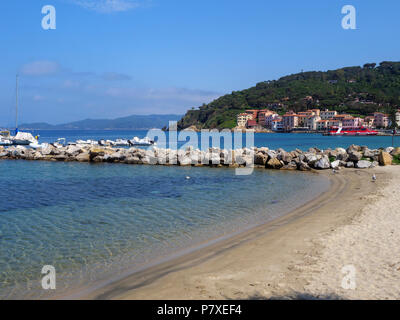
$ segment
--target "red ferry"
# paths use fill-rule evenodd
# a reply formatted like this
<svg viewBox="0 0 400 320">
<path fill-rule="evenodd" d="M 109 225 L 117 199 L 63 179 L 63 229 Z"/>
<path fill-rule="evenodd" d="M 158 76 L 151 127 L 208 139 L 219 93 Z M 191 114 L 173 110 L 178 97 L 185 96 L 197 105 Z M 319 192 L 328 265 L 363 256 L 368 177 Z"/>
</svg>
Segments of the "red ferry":
<svg viewBox="0 0 400 320">
<path fill-rule="evenodd" d="M 361 126 L 359 127 L 331 127 L 326 135 L 335 136 L 376 136 L 378 133 L 378 131 L 368 128 Z"/>
</svg>

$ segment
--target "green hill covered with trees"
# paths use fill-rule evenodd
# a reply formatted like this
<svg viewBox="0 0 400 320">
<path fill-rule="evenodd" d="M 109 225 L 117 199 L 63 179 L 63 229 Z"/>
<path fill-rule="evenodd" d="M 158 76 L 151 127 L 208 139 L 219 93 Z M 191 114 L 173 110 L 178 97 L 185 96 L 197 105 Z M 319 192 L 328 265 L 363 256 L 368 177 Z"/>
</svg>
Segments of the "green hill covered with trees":
<svg viewBox="0 0 400 320">
<path fill-rule="evenodd" d="M 196 109 L 189 110 L 183 118 L 178 122 L 178 128 L 182 129 L 194 125 L 198 128 L 231 128 L 236 126 L 236 115 L 247 109 L 270 109 L 282 114 L 288 110 L 301 111 L 311 108 L 327 108 L 350 114 L 365 116 L 377 111 L 391 113 L 395 107 L 400 106 L 400 62 L 382 62 L 378 65 L 374 63 L 369 63 L 362 66 L 349 67 L 323 72 L 318 71 L 304 72 L 283 77 L 278 80 L 262 82 L 251 88 L 245 90 L 232 92 Z"/>
</svg>

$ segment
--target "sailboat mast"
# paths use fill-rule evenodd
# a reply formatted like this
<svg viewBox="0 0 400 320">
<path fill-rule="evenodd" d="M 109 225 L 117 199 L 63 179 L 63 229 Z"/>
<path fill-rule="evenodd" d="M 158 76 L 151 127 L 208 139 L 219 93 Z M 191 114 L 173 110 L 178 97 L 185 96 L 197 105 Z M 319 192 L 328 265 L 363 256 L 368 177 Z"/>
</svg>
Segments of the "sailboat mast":
<svg viewBox="0 0 400 320">
<path fill-rule="evenodd" d="M 16 126 L 15 124 L 16 130 L 16 134 L 18 131 L 18 75 L 16 75 Z"/>
</svg>

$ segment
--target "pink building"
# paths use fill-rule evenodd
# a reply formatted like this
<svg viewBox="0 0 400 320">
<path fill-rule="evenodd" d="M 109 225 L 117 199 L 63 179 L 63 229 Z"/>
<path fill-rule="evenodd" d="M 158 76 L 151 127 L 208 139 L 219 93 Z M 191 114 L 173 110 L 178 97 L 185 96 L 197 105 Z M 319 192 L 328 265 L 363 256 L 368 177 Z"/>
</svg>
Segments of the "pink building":
<svg viewBox="0 0 400 320">
<path fill-rule="evenodd" d="M 389 115 L 379 112 L 375 112 L 374 115 L 374 126 L 377 128 L 385 128 L 389 126 L 390 118 L 389 120 Z"/>
<path fill-rule="evenodd" d="M 282 120 L 283 128 L 285 131 L 289 131 L 298 126 L 299 120 L 298 116 L 292 111 L 291 111 L 282 116 Z"/>
<path fill-rule="evenodd" d="M 360 127 L 362 124 L 362 119 L 357 117 L 356 118 L 352 117 L 350 118 L 343 118 L 342 122 L 342 126 L 345 127 Z"/>
</svg>

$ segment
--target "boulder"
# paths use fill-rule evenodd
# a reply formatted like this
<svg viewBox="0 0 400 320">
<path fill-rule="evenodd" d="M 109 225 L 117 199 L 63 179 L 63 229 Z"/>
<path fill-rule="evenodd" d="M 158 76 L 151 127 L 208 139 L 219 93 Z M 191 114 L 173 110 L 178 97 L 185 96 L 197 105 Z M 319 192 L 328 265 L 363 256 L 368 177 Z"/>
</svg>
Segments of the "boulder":
<svg viewBox="0 0 400 320">
<path fill-rule="evenodd" d="M 75 157 L 76 161 L 83 162 L 89 162 L 91 158 L 90 159 L 90 155 L 89 152 L 84 152 L 80 154 Z"/>
<path fill-rule="evenodd" d="M 354 162 L 350 161 L 346 163 L 346 168 L 354 168 Z"/>
<path fill-rule="evenodd" d="M 43 147 L 42 147 L 41 151 L 42 155 L 54 155 L 56 152 L 56 148 L 50 144 L 47 144 Z"/>
<path fill-rule="evenodd" d="M 310 166 L 306 163 L 304 162 L 300 162 L 298 166 L 298 169 L 301 171 L 309 171 L 311 170 Z"/>
<path fill-rule="evenodd" d="M 348 147 L 346 151 L 348 152 L 346 153 L 349 153 L 353 151 L 360 152 L 362 150 L 360 146 L 356 145 L 352 144 L 354 145 L 352 145 L 349 147 Z"/>
<path fill-rule="evenodd" d="M 378 155 L 379 155 L 380 151 L 375 149 L 372 150 L 367 148 L 364 151 L 364 157 L 368 158 L 372 158 L 371 159 Z"/>
<path fill-rule="evenodd" d="M 277 157 L 277 153 L 273 150 L 269 150 L 265 153 L 268 155 L 268 159 L 275 158 Z"/>
<path fill-rule="evenodd" d="M 336 161 L 331 162 L 331 164 L 330 164 L 332 169 L 338 169 L 340 166 L 340 162 L 341 162 L 340 160 L 336 160 Z"/>
<path fill-rule="evenodd" d="M 278 160 L 281 160 L 286 164 L 290 163 L 292 161 L 293 157 L 291 154 L 285 151 L 282 151 L 282 152 L 278 154 Z"/>
<path fill-rule="evenodd" d="M 332 157 L 336 159 L 337 158 L 339 154 L 337 150 L 329 150 L 328 152 L 328 156 L 331 158 Z"/>
<path fill-rule="evenodd" d="M 396 147 L 396 149 L 395 147 L 393 151 L 392 149 L 391 155 L 394 156 L 399 156 L 400 154 L 400 147 Z"/>
<path fill-rule="evenodd" d="M 386 148 L 385 148 L 384 152 L 385 150 L 385 152 L 390 154 L 393 150 L 394 152 L 394 147 L 388 147 Z"/>
<path fill-rule="evenodd" d="M 379 164 L 382 166 L 391 165 L 392 163 L 392 159 L 393 159 L 391 155 L 387 152 L 383 151 L 381 151 L 379 155 Z"/>
<path fill-rule="evenodd" d="M 79 147 L 75 145 L 71 145 L 67 147 L 65 153 L 69 156 L 75 156 L 82 152 L 83 150 Z"/>
<path fill-rule="evenodd" d="M 335 151 L 339 154 L 345 154 L 348 152 L 343 148 L 338 147 L 338 148 L 335 149 Z"/>
<path fill-rule="evenodd" d="M 379 165 L 379 162 L 377 161 L 373 161 L 371 164 L 370 168 L 373 168 Z"/>
<path fill-rule="evenodd" d="M 276 158 L 271 158 L 266 164 L 266 168 L 275 169 L 279 169 L 283 167 L 283 165 L 280 160 L 279 160 Z"/>
<path fill-rule="evenodd" d="M 254 159 L 254 163 L 257 165 L 264 165 L 265 167 L 265 163 L 266 165 L 268 159 L 268 155 L 267 155 L 263 153 L 259 152 L 255 155 Z"/>
<path fill-rule="evenodd" d="M 140 164 L 141 162 L 139 158 L 134 156 L 133 156 L 126 158 L 124 161 L 124 163 L 129 164 Z"/>
<path fill-rule="evenodd" d="M 360 160 L 361 160 L 362 156 L 362 153 L 354 150 L 350 150 L 348 153 L 348 160 L 356 162 Z"/>
<path fill-rule="evenodd" d="M 115 152 L 109 156 L 111 157 L 108 159 L 114 162 L 123 161 L 126 157 L 124 153 L 119 151 L 120 152 Z"/>
<path fill-rule="evenodd" d="M 289 163 L 285 165 L 280 169 L 284 170 L 297 170 L 297 168 L 298 168 L 296 163 L 292 162 Z"/>
<path fill-rule="evenodd" d="M 320 160 L 316 161 L 314 165 L 314 168 L 319 169 L 329 169 L 331 166 L 329 159 L 327 156 L 323 156 Z"/>
<path fill-rule="evenodd" d="M 356 168 L 363 169 L 370 168 L 372 164 L 373 163 L 367 160 L 361 160 L 357 162 L 355 166 Z"/>
</svg>

